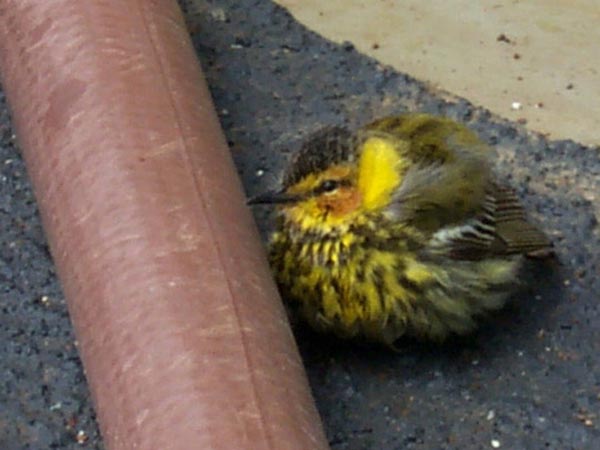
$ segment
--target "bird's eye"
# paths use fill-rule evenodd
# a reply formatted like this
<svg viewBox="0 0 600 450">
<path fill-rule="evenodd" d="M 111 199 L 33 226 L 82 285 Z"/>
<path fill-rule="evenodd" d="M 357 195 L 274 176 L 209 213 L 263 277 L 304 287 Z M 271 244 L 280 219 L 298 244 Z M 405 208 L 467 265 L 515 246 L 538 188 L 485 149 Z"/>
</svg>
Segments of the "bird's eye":
<svg viewBox="0 0 600 450">
<path fill-rule="evenodd" d="M 318 190 L 321 192 L 331 192 L 337 189 L 338 188 L 340 183 L 337 180 L 333 180 L 329 179 L 331 180 L 326 180 L 321 183 Z"/>
</svg>

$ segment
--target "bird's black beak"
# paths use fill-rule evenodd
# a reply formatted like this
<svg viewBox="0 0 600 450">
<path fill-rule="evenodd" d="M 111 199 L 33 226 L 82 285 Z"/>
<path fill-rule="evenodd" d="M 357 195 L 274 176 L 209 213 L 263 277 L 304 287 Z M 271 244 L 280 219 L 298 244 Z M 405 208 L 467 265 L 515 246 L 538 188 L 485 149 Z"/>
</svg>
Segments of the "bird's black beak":
<svg viewBox="0 0 600 450">
<path fill-rule="evenodd" d="M 296 195 L 287 194 L 282 190 L 277 191 L 269 191 L 250 198 L 247 201 L 247 205 L 268 204 L 277 204 L 292 203 L 300 200 L 300 196 Z"/>
</svg>

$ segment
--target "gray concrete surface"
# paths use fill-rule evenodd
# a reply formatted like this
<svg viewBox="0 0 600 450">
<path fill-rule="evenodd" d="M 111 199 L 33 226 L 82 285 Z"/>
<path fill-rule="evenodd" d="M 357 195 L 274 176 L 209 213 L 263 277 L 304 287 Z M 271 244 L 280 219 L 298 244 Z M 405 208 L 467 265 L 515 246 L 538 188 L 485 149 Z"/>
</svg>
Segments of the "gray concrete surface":
<svg viewBox="0 0 600 450">
<path fill-rule="evenodd" d="M 217 0 L 209 2 L 188 0 L 182 3 L 235 159 L 249 195 L 273 185 L 296 142 L 321 125 L 337 123 L 359 124 L 375 117 L 410 110 L 444 114 L 468 124 L 497 148 L 497 171 L 512 181 L 533 215 L 554 238 L 562 266 L 530 271 L 529 288 L 515 298 L 514 305 L 484 324 L 481 331 L 472 337 L 454 340 L 440 347 L 407 342 L 398 355 L 379 348 L 352 345 L 299 329 L 297 335 L 317 403 L 333 450 L 460 449 L 596 449 L 600 438 L 600 308 L 598 303 L 600 260 L 599 194 L 600 190 L 600 152 L 569 141 L 547 141 L 462 100 L 436 97 L 421 83 L 361 55 L 350 45 L 336 45 L 310 32 L 279 7 L 266 0 Z M 63 299 L 53 269 L 26 174 L 13 137 L 4 98 L 0 97 L 0 288 L 0 449 L 102 449 L 102 445 Z M 269 229 L 269 212 L 257 209 L 257 219 L 263 231 Z"/>
</svg>

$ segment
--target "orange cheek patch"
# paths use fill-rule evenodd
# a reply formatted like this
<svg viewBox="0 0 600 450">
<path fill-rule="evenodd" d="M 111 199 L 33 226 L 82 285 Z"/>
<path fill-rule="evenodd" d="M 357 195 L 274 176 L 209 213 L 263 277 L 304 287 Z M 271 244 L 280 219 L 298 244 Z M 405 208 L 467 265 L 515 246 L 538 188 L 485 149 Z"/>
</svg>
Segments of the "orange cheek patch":
<svg viewBox="0 0 600 450">
<path fill-rule="evenodd" d="M 318 200 L 318 207 L 327 211 L 335 217 L 341 218 L 349 214 L 358 209 L 361 203 L 361 193 L 355 188 L 343 188 L 331 195 L 322 195 Z"/>
</svg>

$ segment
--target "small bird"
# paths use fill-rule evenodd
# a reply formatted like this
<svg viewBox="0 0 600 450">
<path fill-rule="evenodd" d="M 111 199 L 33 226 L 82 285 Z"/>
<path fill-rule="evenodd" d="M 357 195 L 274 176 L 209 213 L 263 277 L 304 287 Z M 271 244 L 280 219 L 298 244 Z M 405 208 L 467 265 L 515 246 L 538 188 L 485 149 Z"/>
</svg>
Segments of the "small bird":
<svg viewBox="0 0 600 450">
<path fill-rule="evenodd" d="M 551 254 L 551 243 L 539 229 L 529 223 L 514 191 L 493 174 L 489 160 L 490 148 L 466 127 L 450 119 L 426 114 L 407 114 L 377 120 L 353 132 L 343 127 L 330 127 L 317 132 L 306 141 L 284 174 L 281 188 L 250 199 L 248 204 L 276 204 L 277 225 L 270 239 L 269 258 L 284 299 L 316 330 L 332 332 L 343 338 L 358 337 L 392 346 L 403 335 L 440 342 L 450 334 L 466 334 L 474 329 L 478 318 L 502 307 L 519 282 L 519 273 L 525 256 L 541 258 Z"/>
</svg>

